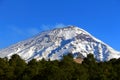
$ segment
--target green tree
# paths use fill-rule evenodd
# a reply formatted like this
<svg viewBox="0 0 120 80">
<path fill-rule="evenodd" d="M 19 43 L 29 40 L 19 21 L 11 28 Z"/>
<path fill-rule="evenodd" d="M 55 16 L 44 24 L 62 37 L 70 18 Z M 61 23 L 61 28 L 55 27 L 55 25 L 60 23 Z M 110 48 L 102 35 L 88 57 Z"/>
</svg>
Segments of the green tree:
<svg viewBox="0 0 120 80">
<path fill-rule="evenodd" d="M 26 63 L 19 55 L 15 54 L 14 54 L 9 61 L 9 64 L 10 66 L 13 70 L 14 75 L 15 79 L 20 80 L 21 77 L 26 67 Z"/>
</svg>

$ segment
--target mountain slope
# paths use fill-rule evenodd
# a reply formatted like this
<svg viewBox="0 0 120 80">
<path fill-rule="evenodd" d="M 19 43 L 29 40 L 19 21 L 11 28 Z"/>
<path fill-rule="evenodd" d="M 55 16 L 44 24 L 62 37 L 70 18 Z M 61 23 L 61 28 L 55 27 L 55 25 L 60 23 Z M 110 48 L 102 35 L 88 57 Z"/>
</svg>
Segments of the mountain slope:
<svg viewBox="0 0 120 80">
<path fill-rule="evenodd" d="M 23 41 L 20 42 L 7 48 L 0 50 L 0 57 L 6 57 L 10 58 L 13 54 L 17 54 L 21 56 L 21 57 L 27 61 L 28 61 L 34 58 L 38 60 L 42 60 L 40 59 L 45 58 L 46 60 L 50 59 L 51 60 L 61 59 L 63 55 L 65 55 L 69 53 L 72 53 L 74 56 L 74 58 L 79 57 L 77 56 L 86 57 L 88 53 L 93 53 L 95 58 L 99 61 L 107 61 L 111 59 L 112 58 L 119 58 L 120 56 L 120 52 L 116 51 L 106 44 L 99 40 L 94 37 L 90 34 L 84 30 L 77 27 L 71 26 L 70 26 L 63 28 L 59 28 L 52 30 L 43 32 L 27 40 Z"/>
</svg>

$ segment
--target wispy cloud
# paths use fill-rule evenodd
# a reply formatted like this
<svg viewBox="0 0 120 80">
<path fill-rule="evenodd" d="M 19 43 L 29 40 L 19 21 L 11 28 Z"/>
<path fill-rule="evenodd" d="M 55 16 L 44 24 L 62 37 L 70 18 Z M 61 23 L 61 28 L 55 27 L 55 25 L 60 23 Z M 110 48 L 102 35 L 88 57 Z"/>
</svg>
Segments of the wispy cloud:
<svg viewBox="0 0 120 80">
<path fill-rule="evenodd" d="M 48 25 L 44 24 L 40 26 L 41 31 L 48 30 L 52 29 L 51 28 L 51 25 Z"/>
<path fill-rule="evenodd" d="M 29 28 L 27 31 L 28 34 L 34 35 L 40 32 L 40 29 L 36 28 L 32 27 L 34 28 Z"/>
<path fill-rule="evenodd" d="M 16 26 L 8 26 L 8 30 L 9 28 L 10 32 L 15 33 L 18 35 L 25 35 L 24 31 L 20 28 Z"/>
<path fill-rule="evenodd" d="M 40 32 L 41 31 L 37 28 L 35 27 L 23 28 L 25 29 L 15 26 L 10 26 L 7 28 L 11 31 L 9 32 L 15 33 L 15 35 L 25 36 L 29 36 L 34 35 Z"/>
<path fill-rule="evenodd" d="M 65 25 L 61 23 L 58 23 L 54 25 L 45 25 L 45 24 L 40 27 L 41 30 L 50 30 L 56 28 L 62 28 L 66 26 L 67 25 Z"/>
<path fill-rule="evenodd" d="M 42 31 L 49 30 L 56 28 L 61 28 L 66 26 L 66 25 L 59 23 L 61 24 L 49 25 L 42 25 L 39 27 L 35 27 L 23 28 L 25 29 L 15 26 L 9 26 L 8 29 L 13 33 L 15 33 L 15 35 L 25 36 L 29 36 L 34 35 Z"/>
<path fill-rule="evenodd" d="M 66 25 L 61 23 L 60 24 L 56 24 L 55 27 L 56 28 L 61 28 L 66 27 Z"/>
</svg>

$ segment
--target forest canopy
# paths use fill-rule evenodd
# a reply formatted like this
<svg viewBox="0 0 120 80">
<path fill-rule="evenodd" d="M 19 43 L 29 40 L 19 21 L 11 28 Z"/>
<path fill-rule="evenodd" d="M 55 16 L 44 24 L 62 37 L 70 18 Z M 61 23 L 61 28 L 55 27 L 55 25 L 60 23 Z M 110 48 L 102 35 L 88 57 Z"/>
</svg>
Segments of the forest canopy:
<svg viewBox="0 0 120 80">
<path fill-rule="evenodd" d="M 0 80 L 120 80 L 119 73 L 120 75 L 120 59 L 111 59 L 110 61 L 104 62 L 96 62 L 92 54 L 89 54 L 86 59 L 85 57 L 83 61 L 81 64 L 76 63 L 71 55 L 65 55 L 61 61 L 56 60 L 54 61 L 47 61 L 43 59 L 39 61 L 37 61 L 34 59 L 27 63 L 22 59 L 21 58 L 19 55 L 16 54 L 12 56 L 11 59 L 8 60 L 7 58 L 0 58 Z"/>
</svg>

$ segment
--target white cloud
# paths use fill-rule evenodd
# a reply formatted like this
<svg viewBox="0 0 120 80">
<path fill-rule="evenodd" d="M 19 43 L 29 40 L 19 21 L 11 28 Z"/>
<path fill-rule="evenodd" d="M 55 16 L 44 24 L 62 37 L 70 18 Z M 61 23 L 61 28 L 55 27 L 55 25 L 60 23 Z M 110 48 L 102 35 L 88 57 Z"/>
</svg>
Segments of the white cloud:
<svg viewBox="0 0 120 80">
<path fill-rule="evenodd" d="M 62 28 L 67 26 L 61 23 L 60 24 L 56 24 L 55 27 L 56 28 Z"/>
<path fill-rule="evenodd" d="M 56 28 L 60 28 L 65 27 L 65 25 L 60 23 L 61 24 L 49 25 L 43 25 L 39 27 L 35 27 L 23 28 L 25 29 L 15 26 L 10 26 L 7 28 L 11 31 L 9 32 L 16 33 L 14 35 L 27 36 L 35 35 L 36 34 L 42 31 L 50 30 Z"/>
<path fill-rule="evenodd" d="M 42 31 L 49 30 L 56 28 L 62 28 L 66 26 L 67 25 L 65 25 L 61 23 L 58 23 L 54 25 L 45 25 L 45 24 L 40 27 L 40 28 Z"/>
<path fill-rule="evenodd" d="M 36 34 L 40 32 L 40 30 L 34 27 L 26 28 L 23 29 L 19 27 L 15 26 L 9 26 L 8 28 L 10 32 L 14 33 L 14 35 L 27 36 L 35 35 Z"/>
<path fill-rule="evenodd" d="M 47 30 L 50 30 L 51 29 L 51 25 L 47 25 L 44 24 L 40 27 L 41 31 Z"/>
<path fill-rule="evenodd" d="M 40 32 L 40 30 L 36 28 L 29 28 L 27 31 L 28 34 L 33 35 L 34 35 Z"/>
<path fill-rule="evenodd" d="M 12 32 L 18 35 L 25 35 L 24 31 L 21 29 L 15 26 L 8 26 L 8 28 L 10 31 L 11 32 Z"/>
</svg>

